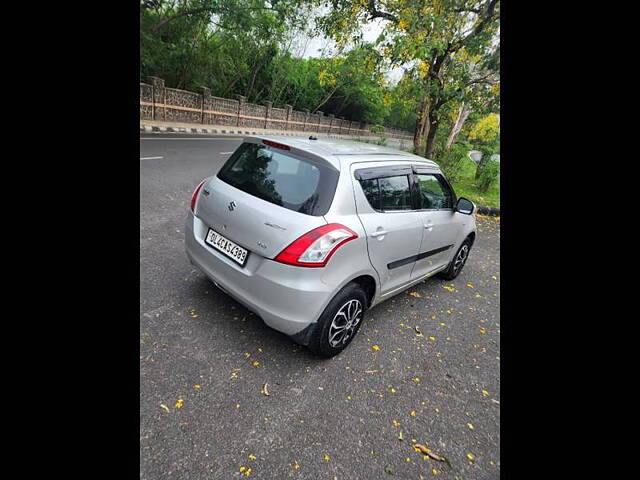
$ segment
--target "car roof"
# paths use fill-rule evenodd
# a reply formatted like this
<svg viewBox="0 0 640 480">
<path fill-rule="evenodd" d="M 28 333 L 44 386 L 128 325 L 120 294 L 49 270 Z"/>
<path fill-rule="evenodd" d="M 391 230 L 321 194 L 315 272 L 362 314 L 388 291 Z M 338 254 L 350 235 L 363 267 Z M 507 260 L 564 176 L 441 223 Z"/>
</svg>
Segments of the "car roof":
<svg viewBox="0 0 640 480">
<path fill-rule="evenodd" d="M 298 137 L 274 135 L 262 136 L 257 136 L 246 137 L 245 140 L 266 140 L 286 145 L 294 149 L 325 159 L 339 169 L 341 164 L 347 168 L 351 163 L 367 161 L 416 161 L 432 167 L 439 168 L 435 162 L 411 153 L 380 145 L 343 139 L 325 137 L 311 140 L 307 137 Z"/>
</svg>

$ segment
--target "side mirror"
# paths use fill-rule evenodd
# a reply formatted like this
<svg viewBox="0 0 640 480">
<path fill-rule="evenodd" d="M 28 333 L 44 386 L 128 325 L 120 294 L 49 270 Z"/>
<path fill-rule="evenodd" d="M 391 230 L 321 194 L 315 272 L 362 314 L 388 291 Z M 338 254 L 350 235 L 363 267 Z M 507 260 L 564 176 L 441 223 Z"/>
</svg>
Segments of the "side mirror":
<svg viewBox="0 0 640 480">
<path fill-rule="evenodd" d="M 464 214 L 470 215 L 474 212 L 475 206 L 471 201 L 463 197 L 460 197 L 457 202 L 455 209 L 455 211 Z"/>
</svg>

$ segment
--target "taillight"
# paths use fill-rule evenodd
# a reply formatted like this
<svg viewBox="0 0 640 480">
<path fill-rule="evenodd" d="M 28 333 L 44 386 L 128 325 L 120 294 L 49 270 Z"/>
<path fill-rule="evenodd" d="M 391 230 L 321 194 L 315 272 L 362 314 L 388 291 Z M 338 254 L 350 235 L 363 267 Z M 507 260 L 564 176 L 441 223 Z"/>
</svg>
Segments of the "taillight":
<svg viewBox="0 0 640 480">
<path fill-rule="evenodd" d="M 195 213 L 195 207 L 198 196 L 199 193 L 203 185 L 207 180 L 206 178 L 205 180 L 201 181 L 199 185 L 197 186 L 192 195 L 191 204 L 191 211 Z"/>
<path fill-rule="evenodd" d="M 276 256 L 275 261 L 292 265 L 307 267 L 324 267 L 338 248 L 351 240 L 358 238 L 358 236 L 355 232 L 341 224 L 333 223 L 316 228 L 307 233 L 296 240 Z"/>
</svg>

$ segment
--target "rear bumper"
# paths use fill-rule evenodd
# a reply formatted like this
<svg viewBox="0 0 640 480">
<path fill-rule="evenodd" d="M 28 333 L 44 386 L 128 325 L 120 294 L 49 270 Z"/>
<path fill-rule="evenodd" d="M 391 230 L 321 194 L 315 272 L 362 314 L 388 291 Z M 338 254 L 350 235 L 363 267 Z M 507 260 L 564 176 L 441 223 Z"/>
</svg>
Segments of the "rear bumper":
<svg viewBox="0 0 640 480">
<path fill-rule="evenodd" d="M 206 245 L 204 239 L 209 227 L 189 211 L 186 223 L 185 234 L 186 253 L 192 264 L 196 266 L 220 288 L 262 318 L 270 327 L 296 338 L 311 324 L 316 322 L 333 295 L 333 289 L 322 281 L 322 269 L 304 268 L 286 265 L 265 258 L 251 251 L 243 268 L 219 252 Z"/>
</svg>

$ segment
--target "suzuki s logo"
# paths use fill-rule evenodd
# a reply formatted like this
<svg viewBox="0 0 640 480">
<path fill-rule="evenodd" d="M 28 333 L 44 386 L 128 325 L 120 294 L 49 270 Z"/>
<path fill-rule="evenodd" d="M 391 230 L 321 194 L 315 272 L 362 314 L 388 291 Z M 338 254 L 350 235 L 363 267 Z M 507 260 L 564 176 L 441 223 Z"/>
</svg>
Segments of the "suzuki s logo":
<svg viewBox="0 0 640 480">
<path fill-rule="evenodd" d="M 231 212 L 232 211 L 236 208 L 236 205 L 234 201 L 231 201 L 228 206 L 228 208 Z"/>
</svg>

